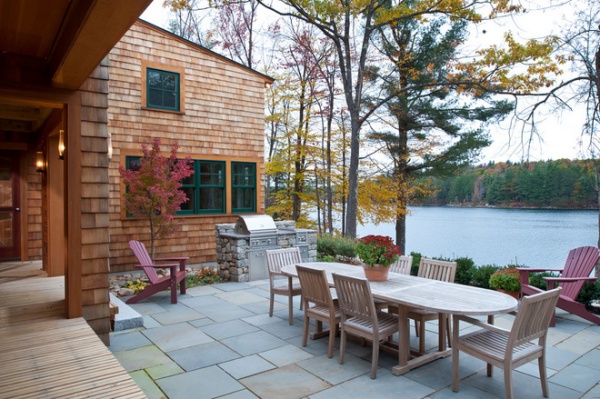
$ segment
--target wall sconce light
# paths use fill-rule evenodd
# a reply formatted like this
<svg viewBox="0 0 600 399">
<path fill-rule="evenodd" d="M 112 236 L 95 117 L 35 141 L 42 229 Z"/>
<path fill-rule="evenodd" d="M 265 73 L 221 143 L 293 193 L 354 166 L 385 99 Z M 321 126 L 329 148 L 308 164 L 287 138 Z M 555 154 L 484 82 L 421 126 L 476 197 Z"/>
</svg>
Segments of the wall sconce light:
<svg viewBox="0 0 600 399">
<path fill-rule="evenodd" d="M 113 152 L 112 138 L 110 133 L 108 134 L 107 143 L 108 147 L 107 152 L 108 160 L 110 161 L 112 160 Z"/>
<path fill-rule="evenodd" d="M 40 173 L 44 173 L 45 171 L 45 162 L 44 153 L 40 151 L 39 150 L 36 154 L 36 172 Z"/>
<path fill-rule="evenodd" d="M 58 149 L 59 159 L 64 159 L 65 146 L 64 135 L 64 130 L 59 130 L 59 134 Z"/>
</svg>

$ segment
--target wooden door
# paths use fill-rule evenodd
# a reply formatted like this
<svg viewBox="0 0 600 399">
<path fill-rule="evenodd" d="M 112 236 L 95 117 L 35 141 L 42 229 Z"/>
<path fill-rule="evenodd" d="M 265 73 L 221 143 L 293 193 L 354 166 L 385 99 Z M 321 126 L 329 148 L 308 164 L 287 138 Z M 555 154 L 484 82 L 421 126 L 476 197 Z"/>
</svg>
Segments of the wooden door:
<svg viewBox="0 0 600 399">
<path fill-rule="evenodd" d="M 19 218 L 20 206 L 18 165 L 19 158 L 16 156 L 0 155 L 0 261 L 12 259 L 20 259 L 20 216 Z"/>
</svg>

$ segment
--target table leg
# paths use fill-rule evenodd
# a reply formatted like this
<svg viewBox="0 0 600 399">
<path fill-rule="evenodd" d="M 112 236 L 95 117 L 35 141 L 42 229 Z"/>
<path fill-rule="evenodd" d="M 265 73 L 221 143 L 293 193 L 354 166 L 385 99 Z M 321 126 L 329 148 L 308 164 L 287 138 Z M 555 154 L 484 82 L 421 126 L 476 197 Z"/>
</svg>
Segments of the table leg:
<svg viewBox="0 0 600 399">
<path fill-rule="evenodd" d="M 405 367 L 410 359 L 410 328 L 408 316 L 408 309 L 406 306 L 398 305 L 399 348 L 399 367 Z"/>
<path fill-rule="evenodd" d="M 452 350 L 447 349 L 445 340 L 446 328 L 446 319 L 447 315 L 441 313 L 439 322 L 440 326 L 440 333 L 439 350 L 424 354 L 414 353 L 414 357 L 411 357 L 410 338 L 410 328 L 408 316 L 408 307 L 400 305 L 398 306 L 399 328 L 399 364 L 393 367 L 392 371 L 394 375 L 401 375 L 415 368 L 437 359 L 449 356 Z"/>
<path fill-rule="evenodd" d="M 439 351 L 444 351 L 447 349 L 446 346 L 447 324 L 447 314 L 443 313 L 439 313 L 439 332 L 438 343 Z"/>
</svg>

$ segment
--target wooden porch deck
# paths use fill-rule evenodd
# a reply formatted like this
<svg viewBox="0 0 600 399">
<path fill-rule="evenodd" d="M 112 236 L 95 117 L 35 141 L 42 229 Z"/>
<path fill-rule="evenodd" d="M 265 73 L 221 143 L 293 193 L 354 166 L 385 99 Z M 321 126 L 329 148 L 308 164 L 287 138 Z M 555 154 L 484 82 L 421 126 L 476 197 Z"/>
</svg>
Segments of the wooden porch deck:
<svg viewBox="0 0 600 399">
<path fill-rule="evenodd" d="M 147 398 L 83 318 L 68 319 L 64 318 L 64 277 L 45 278 L 40 262 L 29 262 L 25 264 L 0 263 L 0 396 L 14 398 Z"/>
</svg>

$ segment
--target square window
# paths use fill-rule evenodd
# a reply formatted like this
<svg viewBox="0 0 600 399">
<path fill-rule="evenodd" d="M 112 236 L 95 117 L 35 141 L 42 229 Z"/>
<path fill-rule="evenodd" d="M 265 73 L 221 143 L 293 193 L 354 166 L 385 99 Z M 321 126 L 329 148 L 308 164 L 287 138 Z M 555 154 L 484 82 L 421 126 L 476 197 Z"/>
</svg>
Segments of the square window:
<svg viewBox="0 0 600 399">
<path fill-rule="evenodd" d="M 180 77 L 179 73 L 160 70 L 147 67 L 146 72 L 147 95 L 146 93 L 146 107 L 151 108 L 178 111 L 180 110 Z"/>
</svg>

